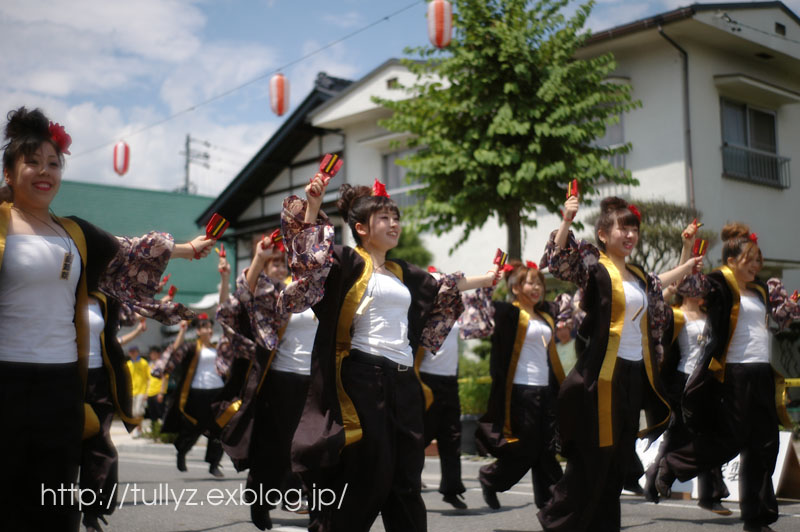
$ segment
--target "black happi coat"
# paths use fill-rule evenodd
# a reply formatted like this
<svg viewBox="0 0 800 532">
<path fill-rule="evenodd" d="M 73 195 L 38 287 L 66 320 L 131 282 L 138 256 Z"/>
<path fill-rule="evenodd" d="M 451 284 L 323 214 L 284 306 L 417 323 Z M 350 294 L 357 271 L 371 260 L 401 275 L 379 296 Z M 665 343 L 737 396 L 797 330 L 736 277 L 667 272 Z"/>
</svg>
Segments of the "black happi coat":
<svg viewBox="0 0 800 532">
<path fill-rule="evenodd" d="M 340 453 L 345 446 L 361 439 L 361 427 L 354 405 L 343 388 L 339 372 L 342 360 L 349 354 L 353 319 L 373 271 L 373 264 L 368 254 L 362 250 L 336 245 L 333 251 L 333 265 L 325 282 L 325 296 L 312 308 L 320 321 L 312 353 L 311 370 L 311 381 L 305 407 L 292 443 L 292 469 L 300 473 L 336 466 Z M 386 261 L 386 266 L 404 283 L 411 293 L 412 300 L 408 313 L 408 336 L 413 352 L 417 351 L 424 327 L 430 316 L 439 288 L 438 282 L 427 272 L 402 260 Z"/>
<path fill-rule="evenodd" d="M 726 361 L 730 340 L 736 327 L 740 305 L 740 294 L 737 281 L 729 267 L 723 266 L 705 276 L 710 285 L 710 291 L 704 296 L 708 312 L 708 324 L 712 332 L 695 370 L 687 382 L 682 401 L 684 421 L 695 432 L 701 433 L 715 426 L 718 414 L 717 407 L 720 395 L 719 386 L 724 382 Z M 783 376 L 775 372 L 776 406 L 779 421 L 786 426 L 794 425 L 788 415 L 783 399 L 785 384 Z M 767 285 L 759 280 L 747 284 L 763 300 L 769 318 L 772 312 Z"/>
<path fill-rule="evenodd" d="M 561 385 L 558 403 L 558 425 L 562 442 L 562 454 L 566 456 L 578 447 L 591 449 L 613 446 L 619 435 L 613 434 L 613 412 L 611 408 L 611 385 L 618 349 L 618 340 L 625 317 L 625 298 L 621 274 L 606 256 L 601 253 L 599 263 L 591 269 L 581 305 L 587 314 L 580 326 L 576 340 L 577 363 Z M 643 354 L 649 385 L 644 387 L 645 400 L 644 404 L 648 427 L 639 433 L 640 437 L 656 438 L 666 427 L 670 414 L 665 391 L 660 377 L 657 344 L 645 314 L 642 320 L 645 338 Z M 648 293 L 648 278 L 639 266 L 627 265 L 629 271 L 635 275 L 641 287 Z"/>
<path fill-rule="evenodd" d="M 510 446 L 518 444 L 519 440 L 512 432 L 510 416 L 511 389 L 520 354 L 524 341 L 530 317 L 516 305 L 504 302 L 492 302 L 495 309 L 494 319 L 495 325 L 492 337 L 492 346 L 490 358 L 490 372 L 492 383 L 486 413 L 481 417 L 476 433 L 477 442 L 483 451 L 498 457 L 508 450 Z M 549 386 L 555 395 L 564 379 L 564 372 L 555 347 L 554 323 L 557 316 L 557 305 L 546 302 L 538 305 L 534 310 L 551 329 L 551 339 L 548 345 Z"/>
</svg>

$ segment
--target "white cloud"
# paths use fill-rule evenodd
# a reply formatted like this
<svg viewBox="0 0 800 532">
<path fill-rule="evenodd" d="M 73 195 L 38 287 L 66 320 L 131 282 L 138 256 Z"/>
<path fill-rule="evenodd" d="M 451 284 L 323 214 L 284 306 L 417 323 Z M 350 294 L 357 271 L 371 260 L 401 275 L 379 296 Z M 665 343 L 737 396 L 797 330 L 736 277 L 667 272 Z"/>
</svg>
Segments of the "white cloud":
<svg viewBox="0 0 800 532">
<path fill-rule="evenodd" d="M 347 13 L 327 13 L 321 17 L 323 22 L 327 24 L 337 26 L 341 28 L 353 28 L 364 25 L 366 21 L 361 13 L 357 11 L 351 11 Z"/>
<path fill-rule="evenodd" d="M 270 47 L 244 43 L 211 43 L 201 47 L 190 59 L 184 62 L 165 79 L 161 88 L 161 97 L 170 107 L 173 113 L 233 88 L 273 69 L 277 66 L 277 52 Z"/>
</svg>

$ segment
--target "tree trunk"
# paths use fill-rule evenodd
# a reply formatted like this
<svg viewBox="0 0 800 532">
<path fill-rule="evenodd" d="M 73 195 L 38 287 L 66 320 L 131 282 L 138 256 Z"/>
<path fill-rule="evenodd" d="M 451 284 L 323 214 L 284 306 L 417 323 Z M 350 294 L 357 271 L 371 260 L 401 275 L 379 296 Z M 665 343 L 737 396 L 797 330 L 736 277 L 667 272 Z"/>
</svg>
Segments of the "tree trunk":
<svg viewBox="0 0 800 532">
<path fill-rule="evenodd" d="M 521 236 L 520 217 L 518 208 L 504 213 L 504 222 L 507 228 L 507 252 L 510 259 L 517 259 L 522 260 L 521 253 Z"/>
</svg>

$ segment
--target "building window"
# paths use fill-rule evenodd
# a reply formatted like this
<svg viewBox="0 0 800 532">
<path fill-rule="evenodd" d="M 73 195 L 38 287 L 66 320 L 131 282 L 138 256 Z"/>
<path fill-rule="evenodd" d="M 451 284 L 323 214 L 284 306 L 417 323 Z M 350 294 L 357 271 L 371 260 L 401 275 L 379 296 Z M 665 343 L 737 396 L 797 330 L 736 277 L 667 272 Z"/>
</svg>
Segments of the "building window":
<svg viewBox="0 0 800 532">
<path fill-rule="evenodd" d="M 383 155 L 383 178 L 382 180 L 386 187 L 387 191 L 400 208 L 416 203 L 417 200 L 412 191 L 423 188 L 422 183 L 409 183 L 407 176 L 407 169 L 395 162 L 412 154 L 415 150 L 403 150 L 395 152 Z"/>
<path fill-rule="evenodd" d="M 781 188 L 789 188 L 789 158 L 778 155 L 776 114 L 771 111 L 756 109 L 744 103 L 721 99 L 723 176 Z"/>
</svg>

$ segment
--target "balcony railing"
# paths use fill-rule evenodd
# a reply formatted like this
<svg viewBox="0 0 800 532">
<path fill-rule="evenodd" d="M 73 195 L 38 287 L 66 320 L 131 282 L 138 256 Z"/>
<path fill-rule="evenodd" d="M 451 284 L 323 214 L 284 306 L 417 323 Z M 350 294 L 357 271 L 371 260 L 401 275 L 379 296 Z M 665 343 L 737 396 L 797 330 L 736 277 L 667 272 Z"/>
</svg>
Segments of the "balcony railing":
<svg viewBox="0 0 800 532">
<path fill-rule="evenodd" d="M 744 147 L 727 144 L 722 145 L 723 175 L 727 177 L 779 188 L 788 188 L 790 184 L 790 159 L 771 153 Z"/>
</svg>

